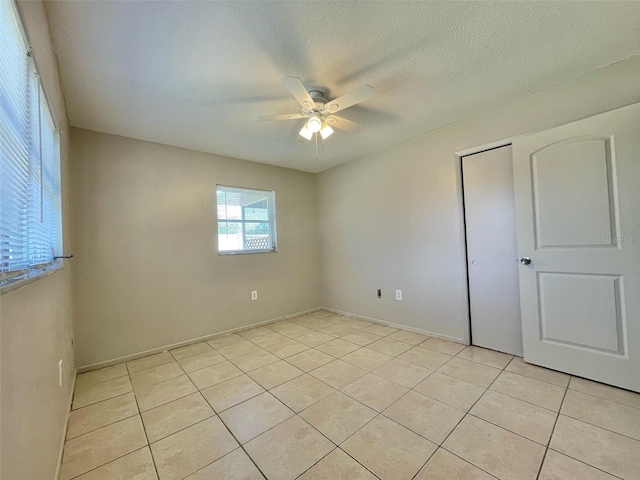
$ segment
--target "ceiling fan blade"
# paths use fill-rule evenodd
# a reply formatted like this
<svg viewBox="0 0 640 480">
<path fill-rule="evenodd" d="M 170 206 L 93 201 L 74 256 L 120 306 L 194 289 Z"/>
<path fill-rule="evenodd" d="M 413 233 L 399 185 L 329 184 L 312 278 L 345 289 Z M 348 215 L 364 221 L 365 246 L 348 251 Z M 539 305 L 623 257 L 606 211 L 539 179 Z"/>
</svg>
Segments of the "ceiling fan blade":
<svg viewBox="0 0 640 480">
<path fill-rule="evenodd" d="M 334 113 L 369 99 L 374 95 L 374 88 L 369 85 L 364 85 L 340 97 L 329 102 L 325 105 L 324 110 L 329 113 Z"/>
<path fill-rule="evenodd" d="M 302 114 L 282 114 L 281 115 L 277 115 L 263 116 L 259 117 L 260 121 L 282 120 L 289 120 L 305 118 Z"/>
<path fill-rule="evenodd" d="M 303 107 L 310 108 L 314 107 L 314 102 L 306 88 L 302 82 L 298 77 L 283 77 L 282 80 L 283 84 L 288 88 L 290 92 Z"/>
<path fill-rule="evenodd" d="M 353 121 L 337 116 L 331 116 L 326 119 L 327 124 L 333 127 L 349 132 L 353 133 L 358 132 L 363 128 L 363 125 Z"/>
</svg>

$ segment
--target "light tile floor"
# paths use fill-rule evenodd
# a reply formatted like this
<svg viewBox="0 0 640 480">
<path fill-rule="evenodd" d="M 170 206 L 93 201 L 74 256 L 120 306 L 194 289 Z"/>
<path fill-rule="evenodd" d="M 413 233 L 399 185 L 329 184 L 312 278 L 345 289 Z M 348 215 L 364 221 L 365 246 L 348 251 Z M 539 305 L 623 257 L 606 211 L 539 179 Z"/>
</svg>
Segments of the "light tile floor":
<svg viewBox="0 0 640 480">
<path fill-rule="evenodd" d="M 256 479 L 285 480 L 430 479 L 577 480 L 640 479 L 640 395 L 524 363 L 520 358 L 480 348 L 458 344 L 323 311 L 313 313 L 78 375 L 62 464 L 61 479 L 99 480 L 104 479 L 167 480 Z"/>
</svg>

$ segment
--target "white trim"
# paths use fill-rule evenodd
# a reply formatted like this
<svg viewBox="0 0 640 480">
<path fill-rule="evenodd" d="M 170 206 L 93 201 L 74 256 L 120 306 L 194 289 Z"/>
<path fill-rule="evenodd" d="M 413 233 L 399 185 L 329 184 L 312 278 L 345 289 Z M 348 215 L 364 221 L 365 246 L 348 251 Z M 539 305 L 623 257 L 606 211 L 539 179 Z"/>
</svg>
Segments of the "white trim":
<svg viewBox="0 0 640 480">
<path fill-rule="evenodd" d="M 504 139 L 488 143 L 459 151 L 454 153 L 458 157 L 462 157 L 477 154 L 485 151 L 503 147 L 509 145 L 513 144 L 513 138 L 517 138 L 526 135 L 521 135 L 511 138 Z"/>
<path fill-rule="evenodd" d="M 466 345 L 470 344 L 462 338 L 454 337 L 396 323 L 359 315 L 326 307 L 317 307 L 314 308 L 239 327 L 212 334 L 207 335 L 176 343 L 112 359 L 83 366 L 77 368 L 76 374 L 84 373 L 90 371 L 137 359 L 150 355 L 193 344 L 198 343 L 222 336 L 237 332 L 242 331 L 311 313 L 322 310 L 383 325 L 405 330 Z"/>
<path fill-rule="evenodd" d="M 234 328 L 220 332 L 199 337 L 184 341 L 166 345 L 141 352 L 123 356 L 113 359 L 82 366 L 77 368 L 77 374 L 106 367 L 146 356 L 197 343 L 240 331 L 251 329 L 256 327 L 299 316 L 314 312 L 323 309 L 319 307 L 314 308 L 251 324 L 240 327 Z"/>
<path fill-rule="evenodd" d="M 467 239 L 465 210 L 464 209 L 464 190 L 462 170 L 462 162 L 464 157 L 476 154 L 490 150 L 512 145 L 514 138 L 507 138 L 462 150 L 454 153 L 454 158 L 457 166 L 455 184 L 458 206 L 460 236 L 459 237 L 460 245 L 465 261 L 465 283 L 466 301 L 464 305 L 466 322 L 463 343 L 467 345 L 471 345 L 471 314 L 469 298 L 469 279 L 467 251 L 467 247 L 466 243 Z"/>
<path fill-rule="evenodd" d="M 76 377 L 79 369 L 75 369 L 72 380 L 71 385 L 71 389 L 69 395 L 68 405 L 66 417 L 64 425 L 59 453 L 55 475 L 54 479 L 59 480 L 60 473 L 63 456 L 66 437 L 68 426 L 72 405 L 73 397 L 75 389 Z"/>
<path fill-rule="evenodd" d="M 471 344 L 471 319 L 469 282 L 467 242 L 466 221 L 464 202 L 464 191 L 462 161 L 463 155 L 456 153 L 454 156 L 456 162 L 455 177 L 455 184 L 457 204 L 458 220 L 458 226 L 460 234 L 458 236 L 458 247 L 462 253 L 465 267 L 464 285 L 465 293 L 465 301 L 463 306 L 466 320 L 465 324 L 464 343 Z"/>
<path fill-rule="evenodd" d="M 326 307 L 324 307 L 320 310 L 323 310 L 367 321 L 408 331 L 425 335 L 431 337 L 439 338 L 445 340 L 466 345 L 470 344 L 463 339 L 458 337 L 454 337 L 433 332 L 392 322 L 382 320 L 346 312 Z"/>
</svg>

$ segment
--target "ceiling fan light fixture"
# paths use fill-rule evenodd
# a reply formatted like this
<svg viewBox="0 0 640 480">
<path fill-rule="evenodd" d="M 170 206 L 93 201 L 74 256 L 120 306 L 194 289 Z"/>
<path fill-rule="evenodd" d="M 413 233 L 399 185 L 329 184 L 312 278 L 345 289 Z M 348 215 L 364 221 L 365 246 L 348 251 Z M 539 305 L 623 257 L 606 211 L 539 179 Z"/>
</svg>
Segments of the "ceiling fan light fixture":
<svg viewBox="0 0 640 480">
<path fill-rule="evenodd" d="M 334 131 L 328 124 L 325 124 L 320 131 L 320 134 L 323 140 L 324 140 L 330 136 Z"/>
<path fill-rule="evenodd" d="M 305 126 L 300 130 L 299 135 L 310 141 L 312 137 L 314 132 L 311 131 L 307 126 L 307 124 L 305 124 Z"/>
<path fill-rule="evenodd" d="M 334 133 L 334 128 L 349 132 L 357 132 L 362 129 L 362 125 L 340 116 L 334 116 L 335 113 L 365 101 L 373 96 L 375 90 L 369 85 L 364 85 L 330 101 L 326 99 L 323 90 L 306 88 L 299 77 L 286 77 L 282 78 L 283 83 L 301 107 L 300 113 L 272 115 L 265 117 L 260 117 L 260 120 L 286 120 L 305 119 L 305 123 L 298 135 L 310 142 L 316 133 L 324 140 Z M 316 148 L 318 143 L 316 134 Z"/>
<path fill-rule="evenodd" d="M 312 133 L 316 133 L 320 131 L 322 127 L 322 121 L 319 115 L 315 114 L 314 114 L 309 120 L 306 125 L 306 128 L 309 129 Z"/>
</svg>

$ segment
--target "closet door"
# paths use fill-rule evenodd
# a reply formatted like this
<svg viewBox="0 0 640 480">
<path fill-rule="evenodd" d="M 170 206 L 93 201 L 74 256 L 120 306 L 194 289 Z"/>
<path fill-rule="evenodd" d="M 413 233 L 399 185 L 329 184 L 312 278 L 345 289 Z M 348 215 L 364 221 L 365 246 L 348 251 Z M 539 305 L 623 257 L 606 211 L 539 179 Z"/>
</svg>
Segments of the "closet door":
<svg viewBox="0 0 640 480">
<path fill-rule="evenodd" d="M 518 269 L 512 158 L 511 145 L 462 157 L 462 159 L 469 288 L 472 344 L 516 355 L 522 356 L 522 337 Z"/>
</svg>

